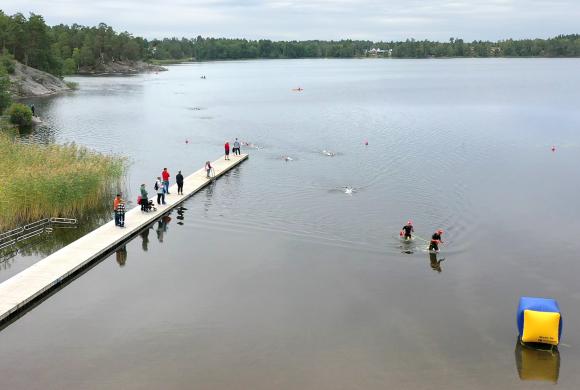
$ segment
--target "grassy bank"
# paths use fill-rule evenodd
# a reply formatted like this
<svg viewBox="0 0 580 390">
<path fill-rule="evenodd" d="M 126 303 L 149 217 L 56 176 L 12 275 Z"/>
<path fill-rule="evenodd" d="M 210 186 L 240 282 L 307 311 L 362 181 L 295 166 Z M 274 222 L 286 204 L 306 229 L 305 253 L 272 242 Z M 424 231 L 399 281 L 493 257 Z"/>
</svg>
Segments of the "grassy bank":
<svg viewBox="0 0 580 390">
<path fill-rule="evenodd" d="M 22 144 L 13 140 L 10 136 L 0 133 L 0 195 L 0 231 L 38 219 L 49 217 L 77 217 L 88 211 L 102 207 L 102 202 L 114 191 L 114 187 L 123 177 L 127 162 L 123 158 L 99 154 L 73 144 L 48 146 L 29 144 Z"/>
</svg>

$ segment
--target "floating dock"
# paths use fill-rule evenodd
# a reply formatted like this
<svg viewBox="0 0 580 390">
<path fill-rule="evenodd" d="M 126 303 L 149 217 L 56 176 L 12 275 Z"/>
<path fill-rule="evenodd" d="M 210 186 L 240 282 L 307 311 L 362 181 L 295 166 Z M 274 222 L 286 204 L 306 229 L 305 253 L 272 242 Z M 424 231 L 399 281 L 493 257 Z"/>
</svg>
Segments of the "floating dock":
<svg viewBox="0 0 580 390">
<path fill-rule="evenodd" d="M 140 230 L 149 225 L 199 191 L 213 181 L 240 164 L 248 158 L 248 154 L 242 154 L 238 156 L 230 155 L 230 160 L 226 160 L 222 157 L 212 163 L 214 173 L 210 179 L 206 178 L 206 170 L 202 168 L 184 179 L 183 195 L 177 195 L 177 184 L 172 185 L 165 199 L 167 205 L 157 205 L 153 197 L 157 211 L 142 212 L 138 206 L 125 213 L 125 228 L 118 227 L 111 221 L 68 245 L 0 284 L 0 324 L 11 317 L 37 299 L 119 245 L 136 235 Z M 152 188 L 148 188 L 148 192 L 156 192 Z M 110 200 L 112 209 L 113 199 Z"/>
</svg>

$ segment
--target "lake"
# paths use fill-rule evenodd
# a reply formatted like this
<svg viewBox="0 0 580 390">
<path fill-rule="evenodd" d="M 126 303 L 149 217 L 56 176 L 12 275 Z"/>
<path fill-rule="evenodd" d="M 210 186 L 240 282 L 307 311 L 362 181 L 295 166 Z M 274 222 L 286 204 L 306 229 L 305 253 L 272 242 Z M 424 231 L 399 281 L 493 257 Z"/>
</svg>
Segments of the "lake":
<svg viewBox="0 0 580 390">
<path fill-rule="evenodd" d="M 46 125 L 22 137 L 29 142 L 75 142 L 106 153 L 125 154 L 131 161 L 123 192 L 133 203 L 141 182 L 151 187 L 163 168 L 188 175 L 222 154 L 224 140 L 248 142 L 249 160 L 201 192 L 0 332 L 0 387 L 8 389 L 61 388 L 96 389 L 346 389 L 551 388 L 574 389 L 580 387 L 580 310 L 579 263 L 580 195 L 580 59 L 357 60 L 353 59 L 208 62 L 170 66 L 168 72 L 127 77 L 70 77 L 80 85 L 78 92 L 32 101 Z M 517 348 L 516 309 L 520 296 L 554 297 L 561 305 L 565 328 L 559 352 L 536 355 Z M 58 233 L 56 239 L 0 264 L 0 280 L 5 280 L 103 221 L 97 218 L 74 232 Z M 429 255 L 425 242 L 438 227 L 445 231 L 441 254 Z M 418 237 L 409 245 L 399 240 L 399 230 L 411 218 Z"/>
</svg>

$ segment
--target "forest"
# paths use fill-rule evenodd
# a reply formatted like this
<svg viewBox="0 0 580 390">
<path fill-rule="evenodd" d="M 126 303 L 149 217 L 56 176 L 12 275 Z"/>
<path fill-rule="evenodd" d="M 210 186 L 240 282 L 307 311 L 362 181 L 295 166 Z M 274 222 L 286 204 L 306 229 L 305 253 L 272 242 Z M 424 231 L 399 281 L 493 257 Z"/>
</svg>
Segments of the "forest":
<svg viewBox="0 0 580 390">
<path fill-rule="evenodd" d="M 146 39 L 127 32 L 117 32 L 110 26 L 101 22 L 98 26 L 64 25 L 48 26 L 41 15 L 31 13 L 28 17 L 20 13 L 8 16 L 0 10 L 0 49 L 3 55 L 13 58 L 27 65 L 59 76 L 78 73 L 85 69 L 92 69 L 116 61 L 152 61 L 264 59 L 317 58 L 347 58 L 373 56 L 400 58 L 490 57 L 580 57 L 580 34 L 562 35 L 547 39 L 533 39 L 466 42 L 459 38 L 452 38 L 444 42 L 409 39 L 402 41 L 382 41 L 378 42 L 359 40 L 322 41 L 318 40 L 292 41 L 253 40 L 222 38 L 206 38 L 199 36 L 192 38 L 180 38 Z"/>
</svg>

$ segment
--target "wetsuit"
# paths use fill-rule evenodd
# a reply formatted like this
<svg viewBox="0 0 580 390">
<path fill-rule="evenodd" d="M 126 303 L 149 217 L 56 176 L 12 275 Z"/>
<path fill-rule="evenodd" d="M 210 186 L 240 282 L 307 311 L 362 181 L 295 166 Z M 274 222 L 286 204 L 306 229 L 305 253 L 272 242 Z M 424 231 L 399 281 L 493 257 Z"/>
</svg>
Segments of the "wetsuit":
<svg viewBox="0 0 580 390">
<path fill-rule="evenodd" d="M 442 243 L 441 235 L 437 232 L 432 235 L 432 238 L 429 246 L 429 250 L 433 250 L 438 251 L 439 249 L 438 245 L 441 241 Z"/>
<path fill-rule="evenodd" d="M 411 233 L 414 232 L 414 229 L 412 225 L 404 225 L 402 229 L 404 232 L 404 238 L 407 239 L 411 239 L 412 237 Z"/>
</svg>

